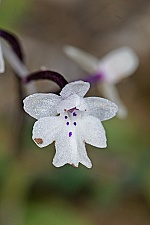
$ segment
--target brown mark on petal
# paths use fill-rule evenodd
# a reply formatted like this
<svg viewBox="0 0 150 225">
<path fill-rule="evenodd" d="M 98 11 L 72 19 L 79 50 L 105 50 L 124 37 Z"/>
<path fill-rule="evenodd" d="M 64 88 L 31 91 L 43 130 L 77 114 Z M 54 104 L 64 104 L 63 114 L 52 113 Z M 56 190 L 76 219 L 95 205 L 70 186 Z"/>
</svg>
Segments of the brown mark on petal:
<svg viewBox="0 0 150 225">
<path fill-rule="evenodd" d="M 64 109 L 65 112 L 68 110 Z"/>
<path fill-rule="evenodd" d="M 43 143 L 43 139 L 39 138 L 34 138 L 34 141 L 38 144 L 42 144 Z"/>
<path fill-rule="evenodd" d="M 73 164 L 70 165 L 74 167 L 75 168 L 79 168 Z"/>
</svg>

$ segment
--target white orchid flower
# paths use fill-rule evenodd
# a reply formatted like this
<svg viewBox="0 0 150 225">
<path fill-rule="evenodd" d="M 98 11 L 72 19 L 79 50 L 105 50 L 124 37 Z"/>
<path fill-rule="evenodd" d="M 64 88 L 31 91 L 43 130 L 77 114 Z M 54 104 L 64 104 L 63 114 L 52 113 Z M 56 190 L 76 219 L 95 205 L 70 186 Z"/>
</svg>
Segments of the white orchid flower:
<svg viewBox="0 0 150 225">
<path fill-rule="evenodd" d="M 106 99 L 101 98 L 97 97 L 87 97 L 83 98 L 85 94 L 86 94 L 90 87 L 90 83 L 82 81 L 76 81 L 68 84 L 64 87 L 60 93 L 60 96 L 51 93 L 49 94 L 43 94 L 39 93 L 35 94 L 29 96 L 24 99 L 24 110 L 31 116 L 37 119 L 33 127 L 33 135 L 32 137 L 36 144 L 41 148 L 47 146 L 55 141 L 56 153 L 53 160 L 53 165 L 57 167 L 63 166 L 68 163 L 76 167 L 80 163 L 89 168 L 91 168 L 92 164 L 86 152 L 85 143 L 101 148 L 106 148 L 106 138 L 105 131 L 101 122 L 102 121 L 107 120 L 115 116 L 118 109 L 116 104 Z"/>
<path fill-rule="evenodd" d="M 87 72 L 93 76 L 93 82 L 94 80 L 95 76 L 98 83 L 98 87 L 101 88 L 105 97 L 115 102 L 118 106 L 118 111 L 117 115 L 121 118 L 125 118 L 127 115 L 127 109 L 123 102 L 121 101 L 116 85 L 119 82 L 124 78 L 129 76 L 133 74 L 137 68 L 139 64 L 139 60 L 135 52 L 129 47 L 124 47 L 118 48 L 110 52 L 100 60 L 91 54 L 85 52 L 78 48 L 71 46 L 65 46 L 64 48 L 64 52 L 71 58 L 75 61 Z M 100 87 L 99 85 L 100 83 L 101 85 Z"/>
<path fill-rule="evenodd" d="M 0 41 L 0 73 L 3 73 L 4 71 L 4 62 L 2 50 L 1 43 Z"/>
</svg>

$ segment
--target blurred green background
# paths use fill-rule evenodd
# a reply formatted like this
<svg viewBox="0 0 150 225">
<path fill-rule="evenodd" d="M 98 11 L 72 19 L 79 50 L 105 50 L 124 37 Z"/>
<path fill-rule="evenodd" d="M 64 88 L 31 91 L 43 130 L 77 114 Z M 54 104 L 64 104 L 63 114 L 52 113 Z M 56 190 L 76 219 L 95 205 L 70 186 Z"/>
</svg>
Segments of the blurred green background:
<svg viewBox="0 0 150 225">
<path fill-rule="evenodd" d="M 99 58 L 114 48 L 125 46 L 131 46 L 138 55 L 140 60 L 140 66 L 135 74 L 121 82 L 117 86 L 121 96 L 129 111 L 129 115 L 126 120 L 113 119 L 103 123 L 107 133 L 108 145 L 107 149 L 98 149 L 87 145 L 88 154 L 93 163 L 93 169 L 88 169 L 80 165 L 78 169 L 67 165 L 61 168 L 55 168 L 51 164 L 55 150 L 53 145 L 40 150 L 31 139 L 31 133 L 34 120 L 25 115 L 26 123 L 21 135 L 17 133 L 18 126 L 21 122 L 22 113 L 18 107 L 17 84 L 10 67 L 6 64 L 6 73 L 1 75 L 0 90 L 0 195 L 0 224 L 15 225 L 72 225 L 76 224 L 87 225 L 150 225 L 150 142 L 149 138 L 150 112 L 150 66 L 149 62 L 150 54 L 150 2 L 146 0 L 135 0 L 131 1 L 119 0 L 46 0 L 12 0 L 2 0 L 0 7 L 0 26 L 18 35 L 24 48 L 27 64 L 30 71 L 38 70 L 42 66 L 58 71 L 66 76 L 68 80 L 80 78 L 85 72 L 63 54 L 62 50 L 63 44 L 72 44 L 94 54 Z M 55 85 L 47 81 L 37 82 L 39 92 L 53 91 L 58 90 Z M 93 86 L 88 96 L 99 95 L 97 89 Z M 20 156 L 15 152 L 19 144 Z"/>
</svg>

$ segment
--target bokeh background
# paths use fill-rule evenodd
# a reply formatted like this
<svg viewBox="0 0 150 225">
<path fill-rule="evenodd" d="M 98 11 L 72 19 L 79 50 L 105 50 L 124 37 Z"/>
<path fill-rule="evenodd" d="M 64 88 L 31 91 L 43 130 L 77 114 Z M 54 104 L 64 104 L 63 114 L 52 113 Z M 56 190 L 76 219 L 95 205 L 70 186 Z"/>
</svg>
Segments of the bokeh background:
<svg viewBox="0 0 150 225">
<path fill-rule="evenodd" d="M 129 115 L 125 120 L 113 119 L 102 123 L 107 131 L 108 145 L 107 149 L 98 149 L 87 145 L 88 153 L 93 163 L 93 169 L 88 169 L 80 165 L 78 169 L 67 165 L 61 168 L 55 168 L 51 164 L 55 150 L 53 145 L 40 150 L 31 139 L 31 133 L 34 120 L 25 114 L 26 121 L 22 131 L 18 134 L 18 127 L 22 120 L 22 112 L 19 107 L 18 98 L 18 84 L 8 64 L 6 62 L 6 72 L 0 76 L 0 203 L 0 224 L 15 225 L 91 225 L 150 225 L 150 142 L 149 138 L 150 114 L 150 18 L 150 0 L 135 0 L 131 1 L 119 0 L 15 0 L 2 0 L 0 7 L 0 27 L 13 32 L 19 36 L 25 52 L 27 65 L 30 71 L 38 70 L 43 66 L 49 69 L 57 71 L 64 75 L 70 81 L 84 76 L 85 72 L 75 63 L 65 56 L 62 50 L 64 44 L 71 44 L 92 53 L 100 58 L 113 49 L 123 46 L 131 46 L 140 58 L 140 65 L 137 72 L 117 85 L 121 97 L 128 107 Z M 38 92 L 59 91 L 58 87 L 49 81 L 37 81 Z M 99 95 L 95 85 L 87 95 Z"/>
</svg>

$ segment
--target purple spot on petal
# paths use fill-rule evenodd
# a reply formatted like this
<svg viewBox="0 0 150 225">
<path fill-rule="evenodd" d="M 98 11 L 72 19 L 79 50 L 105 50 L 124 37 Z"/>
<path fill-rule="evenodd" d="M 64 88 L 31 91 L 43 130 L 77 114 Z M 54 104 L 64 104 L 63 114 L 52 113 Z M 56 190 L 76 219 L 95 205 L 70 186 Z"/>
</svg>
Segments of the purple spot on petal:
<svg viewBox="0 0 150 225">
<path fill-rule="evenodd" d="M 69 117 L 65 116 L 65 120 L 66 119 Z"/>
<path fill-rule="evenodd" d="M 72 136 L 72 132 L 69 132 L 69 137 L 71 137 Z"/>
<path fill-rule="evenodd" d="M 73 116 L 77 116 L 78 115 L 74 112 L 73 111 Z"/>
<path fill-rule="evenodd" d="M 77 123 L 76 122 L 73 123 L 76 127 Z"/>
<path fill-rule="evenodd" d="M 66 125 L 69 125 L 69 122 L 67 122 Z"/>
</svg>

